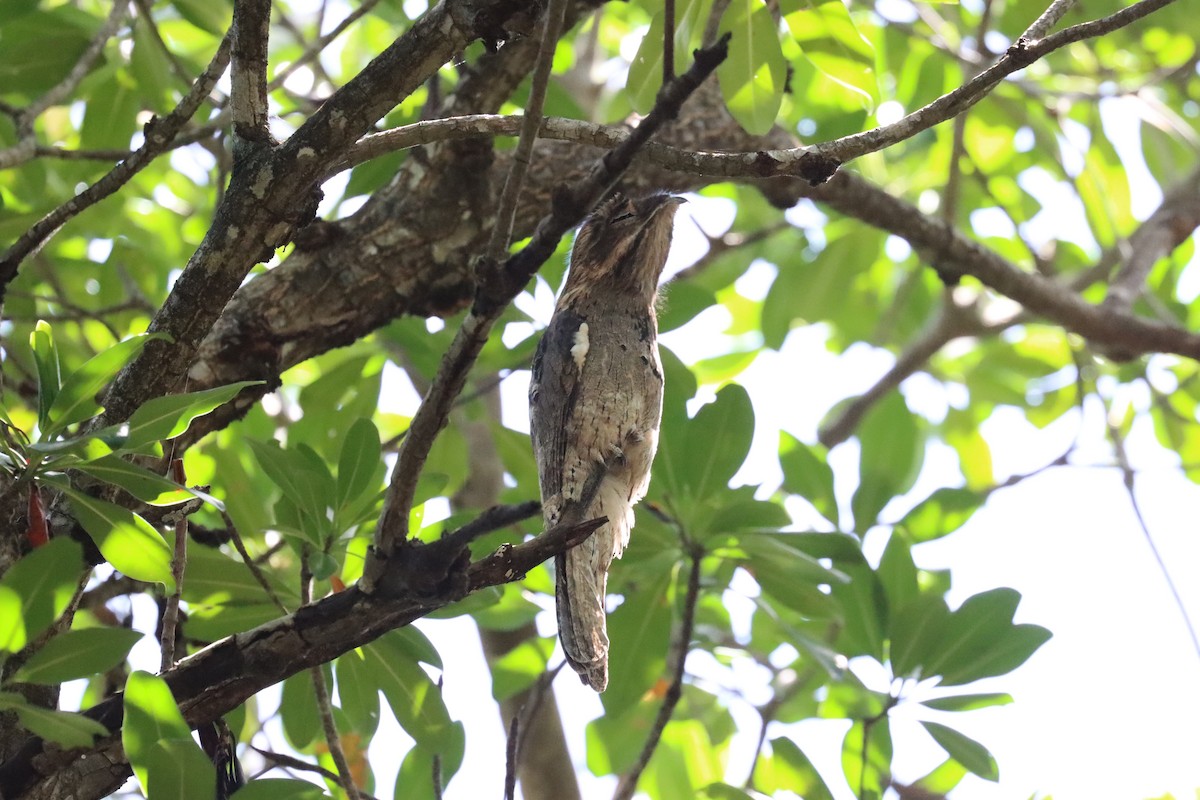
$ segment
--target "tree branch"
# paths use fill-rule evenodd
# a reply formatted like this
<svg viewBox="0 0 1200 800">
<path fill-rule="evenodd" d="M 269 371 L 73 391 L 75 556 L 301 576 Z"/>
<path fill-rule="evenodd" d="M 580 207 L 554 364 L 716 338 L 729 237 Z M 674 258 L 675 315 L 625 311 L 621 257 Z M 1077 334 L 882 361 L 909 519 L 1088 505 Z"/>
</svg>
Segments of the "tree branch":
<svg viewBox="0 0 1200 800">
<path fill-rule="evenodd" d="M 234 134 L 246 142 L 270 144 L 271 138 L 268 127 L 268 94 L 267 85 L 268 51 L 271 11 L 271 0 L 235 0 L 232 32 L 234 37 L 231 70 L 231 100 Z"/>
<path fill-rule="evenodd" d="M 355 586 L 299 609 L 294 613 L 214 643 L 183 660 L 163 675 L 190 726 L 204 725 L 231 711 L 255 693 L 301 671 L 326 662 L 481 589 L 516 581 L 547 559 L 583 542 L 605 519 L 554 528 L 524 543 L 506 546 L 471 564 L 462 547 L 440 546 L 440 542 L 412 546 L 425 552 L 423 566 L 446 577 L 427 592 L 415 591 L 404 564 L 397 564 L 383 582 L 390 591 L 368 596 Z M 117 695 L 88 710 L 86 715 L 105 724 L 114 734 L 90 748 L 65 751 L 35 739 L 14 758 L 0 765 L 0 797 L 58 798 L 55 787 L 75 786 L 77 800 L 105 797 L 120 787 L 130 773 L 119 743 L 123 696 Z"/>
<path fill-rule="evenodd" d="M 1153 266 L 1180 246 L 1200 225 L 1200 167 L 1167 193 L 1159 207 L 1139 227 L 1129 239 L 1124 249 L 1127 255 L 1122 266 L 1109 284 L 1103 307 L 1113 312 L 1128 312 L 1144 288 L 1145 282 Z"/>
<path fill-rule="evenodd" d="M 157 347 L 146 348 L 120 373 L 105 395 L 105 413 L 94 421 L 98 426 L 122 421 L 146 400 L 172 392 L 180 383 L 201 342 L 253 265 L 270 258 L 276 248 L 290 241 L 295 230 L 313 221 L 320 195 L 317 185 L 329 166 L 360 136 L 471 40 L 501 37 L 501 24 L 524 6 L 516 0 L 493 0 L 484 4 L 487 14 L 467 0 L 446 0 L 423 15 L 397 40 L 326 101 L 286 142 L 268 153 L 258 153 L 233 171 L 230 186 L 204 239 L 173 286 L 170 294 L 148 329 L 169 334 L 170 340 L 156 339 Z"/>
</svg>

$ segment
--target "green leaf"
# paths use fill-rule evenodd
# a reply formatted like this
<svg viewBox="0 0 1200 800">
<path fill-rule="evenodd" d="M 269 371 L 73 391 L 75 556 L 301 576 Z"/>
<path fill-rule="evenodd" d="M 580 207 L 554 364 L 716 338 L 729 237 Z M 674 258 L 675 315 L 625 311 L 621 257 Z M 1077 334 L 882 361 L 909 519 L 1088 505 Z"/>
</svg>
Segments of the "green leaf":
<svg viewBox="0 0 1200 800">
<path fill-rule="evenodd" d="M 105 726 L 97 721 L 79 714 L 52 710 L 24 704 L 13 706 L 23 727 L 46 740 L 53 741 L 67 748 L 91 746 L 95 737 L 109 734 Z"/>
<path fill-rule="evenodd" d="M 77 469 L 102 481 L 120 487 L 138 499 L 153 505 L 168 505 L 188 499 L 191 491 L 172 480 L 114 455 L 105 456 L 76 466 Z"/>
<path fill-rule="evenodd" d="M 847 781 L 857 797 L 881 797 L 891 772 L 892 750 L 892 741 L 887 717 L 869 724 L 857 719 L 847 732 L 843 742 L 841 763 Z"/>
<path fill-rule="evenodd" d="M 435 796 L 433 790 L 433 761 L 435 754 L 439 756 L 439 768 L 442 785 L 445 785 L 461 763 L 462 754 L 466 735 L 462 735 L 462 746 L 448 752 L 439 753 L 419 744 L 410 749 L 403 759 L 396 779 L 394 796 L 395 800 L 427 800 Z M 461 723 L 456 723 L 456 730 L 462 734 L 463 729 Z"/>
<path fill-rule="evenodd" d="M 137 631 L 106 627 L 66 631 L 50 640 L 27 661 L 11 679 L 21 682 L 50 685 L 102 673 L 123 662 L 131 649 L 144 635 Z"/>
<path fill-rule="evenodd" d="M 250 781 L 231 796 L 237 800 L 317 800 L 330 796 L 319 787 L 309 782 L 297 779 L 267 779 L 263 778 Z"/>
<path fill-rule="evenodd" d="M 626 88 L 633 109 L 644 116 L 652 109 L 658 92 L 662 85 L 664 13 L 660 11 L 653 15 L 649 29 L 643 39 L 630 65 L 626 84 Z"/>
<path fill-rule="evenodd" d="M 22 598 L 18 593 L 8 586 L 0 585 L 0 651 L 15 653 L 19 651 L 24 647 L 27 640 L 25 621 L 22 615 Z"/>
<path fill-rule="evenodd" d="M 792 740 L 782 737 L 770 740 L 772 753 L 770 759 L 761 762 L 754 775 L 755 786 L 761 791 L 774 793 L 784 790 L 794 792 L 807 800 L 832 800 L 833 795 L 810 760 Z"/>
<path fill-rule="evenodd" d="M 753 800 L 753 797 L 745 791 L 724 783 L 714 783 L 702 788 L 696 796 L 700 798 L 707 798 L 707 800 Z"/>
<path fill-rule="evenodd" d="M 889 625 L 891 644 L 890 655 L 893 671 L 898 677 L 923 678 L 930 677 L 936 673 L 925 668 L 924 661 L 931 653 L 936 653 L 942 646 L 951 614 L 943 597 L 925 594 L 892 614 Z"/>
<path fill-rule="evenodd" d="M 133 449 L 148 443 L 173 438 L 185 432 L 193 420 L 209 413 L 234 397 L 244 388 L 262 384 L 262 381 L 244 381 L 192 393 L 163 396 L 149 400 L 132 414 L 128 422 L 128 433 L 123 448 Z"/>
<path fill-rule="evenodd" d="M 121 65 L 115 64 L 94 76 L 101 81 L 93 87 L 87 102 L 80 134 L 80 146 L 87 149 L 128 149 L 137 126 L 137 116 L 141 107 L 136 85 L 127 73 L 118 69 Z"/>
<path fill-rule="evenodd" d="M 932 674 L 942 674 L 942 686 L 960 685 L 983 678 L 1007 674 L 1021 665 L 1043 644 L 1051 638 L 1051 633 L 1043 627 L 1029 624 L 1013 625 L 1011 621 L 1020 595 L 1013 589 L 997 589 L 972 596 L 951 615 L 943 645 L 935 660 L 928 666 Z"/>
<path fill-rule="evenodd" d="M 311 673 L 305 670 L 288 677 L 283 683 L 280 711 L 284 732 L 289 743 L 297 750 L 305 750 L 316 741 L 321 732 L 321 723 Z"/>
<path fill-rule="evenodd" d="M 175 585 L 171 570 L 172 551 L 161 535 L 143 519 L 127 509 L 106 501 L 99 500 L 77 490 L 59 486 L 69 499 L 76 518 L 92 538 L 108 562 L 121 573 L 137 580 L 162 583 L 170 593 Z"/>
<path fill-rule="evenodd" d="M 940 488 L 906 514 L 899 524 L 912 538 L 915 543 L 931 541 L 958 530 L 982 505 L 985 496 L 971 490 L 958 488 Z"/>
<path fill-rule="evenodd" d="M 1014 700 L 1008 693 L 979 693 L 949 696 L 922 701 L 922 704 L 932 709 L 946 711 L 965 711 L 1010 704 Z"/>
<path fill-rule="evenodd" d="M 102 407 L 96 400 L 97 395 L 127 363 L 133 359 L 150 340 L 168 338 L 162 334 L 142 334 L 120 342 L 91 358 L 66 378 L 49 412 L 50 426 L 43 434 L 43 439 L 49 439 L 69 425 L 88 419 L 101 411 Z"/>
<path fill-rule="evenodd" d="M 859 473 L 860 483 L 852 498 L 852 508 L 856 532 L 862 535 L 875 523 L 880 513 L 890 500 L 908 490 L 914 482 L 923 458 L 923 446 L 915 418 L 908 409 L 902 396 L 897 392 L 891 392 L 870 411 L 858 429 L 857 435 L 861 444 Z"/>
<path fill-rule="evenodd" d="M 674 570 L 664 569 L 656 580 L 643 582 L 626 594 L 625 601 L 608 618 L 608 634 L 611 642 L 608 689 L 600 696 L 607 716 L 618 715 L 635 704 L 664 675 L 667 651 L 670 639 L 672 614 L 668 596 Z"/>
<path fill-rule="evenodd" d="M 815 558 L 797 547 L 788 534 L 746 534 L 739 535 L 738 543 L 746 558 L 744 565 L 768 595 L 781 604 L 805 614 L 810 614 L 827 605 L 827 596 L 816 587 L 827 584 L 844 583 L 847 579 L 844 574 L 826 567 Z"/>
<path fill-rule="evenodd" d="M 149 790 L 149 771 L 158 751 L 158 742 L 169 740 L 192 741 L 190 729 L 179 710 L 171 691 L 163 679 L 140 670 L 132 673 L 127 681 L 124 693 L 124 721 L 122 727 L 122 742 L 125 753 L 144 792 Z"/>
<path fill-rule="evenodd" d="M 501 701 L 529 688 L 545 671 L 554 648 L 554 639 L 533 638 L 522 642 L 514 648 L 501 656 L 491 660 L 490 665 L 492 677 L 492 692 L 495 699 Z"/>
<path fill-rule="evenodd" d="M 730 480 L 745 460 L 753 437 L 754 413 L 749 396 L 744 387 L 730 383 L 719 392 L 715 401 L 703 407 L 686 426 L 689 435 L 681 437 L 681 441 L 663 442 L 668 467 L 666 477 L 681 497 L 704 499 L 715 496 L 726 489 Z"/>
<path fill-rule="evenodd" d="M 261 443 L 250 439 L 249 445 L 264 472 L 283 492 L 285 498 L 291 501 L 302 516 L 301 525 L 317 543 L 321 545 L 320 536 L 331 526 L 325 511 L 332 503 L 335 490 L 333 480 L 319 457 L 309 458 L 303 449 L 285 450 L 275 442 Z"/>
<path fill-rule="evenodd" d="M 57 537 L 41 547 L 35 549 L 16 562 L 0 580 L 0 589 L 8 588 L 19 596 L 19 605 L 13 623 L 23 621 L 25 636 L 29 638 L 36 637 L 45 630 L 63 613 L 75 591 L 83 566 L 82 547 L 68 537 Z M 0 650 L 4 647 L 3 642 L 9 640 L 3 632 L 4 624 L 10 620 L 6 612 L 0 615 Z"/>
<path fill-rule="evenodd" d="M 878 98 L 878 86 L 874 70 L 875 58 L 874 49 L 870 43 L 858 30 L 842 0 L 781 0 L 780 7 L 789 30 L 809 62 L 836 84 L 848 90 L 867 112 L 873 111 Z"/>
<path fill-rule="evenodd" d="M 50 411 L 60 390 L 61 382 L 59 358 L 51 326 L 47 322 L 40 320 L 30 335 L 30 344 L 36 367 L 38 380 L 38 422 L 40 430 L 45 431 L 49 425 Z"/>
<path fill-rule="evenodd" d="M 949 727 L 932 722 L 922 721 L 921 723 L 938 744 L 956 761 L 972 773 L 988 781 L 997 782 L 999 778 L 998 766 L 992 754 L 980 743 Z"/>
<path fill-rule="evenodd" d="M 150 110 L 158 113 L 169 112 L 168 103 L 172 95 L 173 82 L 170 62 L 160 45 L 156 42 L 153 30 L 150 23 L 140 15 L 134 20 L 133 31 L 133 47 L 130 57 L 130 70 L 138 88 L 141 97 L 145 99 Z"/>
<path fill-rule="evenodd" d="M 336 505 L 339 509 L 347 507 L 367 494 L 378 490 L 382 461 L 382 453 L 378 430 L 370 419 L 360 418 L 353 423 L 343 442 L 338 464 Z"/>
<path fill-rule="evenodd" d="M 643 115 L 651 111 L 662 84 L 664 50 L 663 46 L 665 14 L 660 10 L 653 15 L 649 28 L 630 65 L 626 87 L 633 109 Z M 699 39 L 708 16 L 712 0 L 686 0 L 676 4 L 676 17 L 674 31 L 674 71 L 677 76 L 687 70 L 690 61 L 692 49 L 699 44 Z"/>
<path fill-rule="evenodd" d="M 838 520 L 838 509 L 834 489 L 833 472 L 826 462 L 824 448 L 807 445 L 786 432 L 780 431 L 779 461 L 784 475 L 783 489 L 791 493 L 798 494 L 813 505 L 820 514 L 836 524 Z"/>
<path fill-rule="evenodd" d="M 184 19 L 196 26 L 210 33 L 218 36 L 223 35 L 231 26 L 231 7 L 227 0 L 170 0 Z"/>
<path fill-rule="evenodd" d="M 762 0 L 733 0 L 723 15 L 719 30 L 732 33 L 727 59 L 717 68 L 721 91 L 730 112 L 743 128 L 752 135 L 765 135 L 773 126 L 781 105 L 786 82 L 787 66 L 780 47 L 779 34 L 770 12 Z"/>
<path fill-rule="evenodd" d="M 947 759 L 924 776 L 917 780 L 914 784 L 937 796 L 945 796 L 957 786 L 968 771 L 954 759 Z"/>
<path fill-rule="evenodd" d="M 48 11 L 37 11 L 12 20 L 5 19 L 4 34 L 0 39 L 0 94 L 18 94 L 30 100 L 54 86 L 67 76 L 87 47 L 93 32 L 101 24 L 99 20 L 74 8 L 59 8 Z"/>
<path fill-rule="evenodd" d="M 708 536 L 734 533 L 744 531 L 778 530 L 791 524 L 791 517 L 781 504 L 768 501 L 748 500 L 735 500 L 720 508 L 713 514 L 708 524 L 699 527 L 693 532 L 699 540 Z M 728 495 L 730 500 L 737 495 Z"/>
<path fill-rule="evenodd" d="M 165 798 L 177 798 L 181 800 L 211 800 L 216 794 L 216 769 L 213 763 L 190 736 L 185 739 L 169 739 L 155 743 L 148 754 L 146 761 L 147 770 L 146 797 Z"/>
<path fill-rule="evenodd" d="M 882 555 L 876 572 L 883 587 L 891 609 L 899 609 L 916 598 L 919 592 L 917 572 L 909 546 L 903 536 L 893 533 L 890 537 Z"/>
<path fill-rule="evenodd" d="M 453 745 L 455 735 L 452 723 L 441 696 L 441 691 L 412 657 L 386 636 L 363 648 L 368 666 L 376 676 L 384 695 L 401 726 L 423 747 L 434 753 L 441 752 Z"/>
<path fill-rule="evenodd" d="M 845 565 L 839 567 L 849 578 L 848 582 L 835 583 L 831 585 L 830 595 L 842 606 L 843 626 L 836 644 L 846 656 L 869 655 L 882 660 L 884 649 L 884 632 L 887 628 L 888 614 L 887 600 L 882 587 L 875 573 L 863 565 Z"/>
<path fill-rule="evenodd" d="M 371 736 L 377 729 L 380 717 L 379 688 L 372 672 L 367 665 L 366 658 L 360 647 L 341 655 L 335 663 L 335 668 L 340 706 L 355 730 L 365 738 Z"/>
</svg>

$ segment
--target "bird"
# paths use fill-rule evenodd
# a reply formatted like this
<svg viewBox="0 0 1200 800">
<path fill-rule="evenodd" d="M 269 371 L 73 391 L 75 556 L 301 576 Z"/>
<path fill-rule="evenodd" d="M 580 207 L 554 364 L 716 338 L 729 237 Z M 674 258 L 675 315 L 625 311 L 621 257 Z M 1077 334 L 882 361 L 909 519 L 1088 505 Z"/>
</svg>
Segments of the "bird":
<svg viewBox="0 0 1200 800">
<path fill-rule="evenodd" d="M 664 383 L 657 343 L 657 288 L 670 249 L 674 214 L 684 198 L 662 193 L 634 199 L 615 192 L 585 219 L 573 244 L 567 277 L 535 355 L 529 393 L 531 436 L 538 469 L 545 529 L 606 517 L 608 521 L 580 544 L 556 557 L 556 602 L 559 633 L 566 659 L 583 683 L 602 693 L 609 682 L 605 599 L 609 566 L 628 544 L 634 521 L 633 506 L 646 495 L 659 435 Z"/>
</svg>

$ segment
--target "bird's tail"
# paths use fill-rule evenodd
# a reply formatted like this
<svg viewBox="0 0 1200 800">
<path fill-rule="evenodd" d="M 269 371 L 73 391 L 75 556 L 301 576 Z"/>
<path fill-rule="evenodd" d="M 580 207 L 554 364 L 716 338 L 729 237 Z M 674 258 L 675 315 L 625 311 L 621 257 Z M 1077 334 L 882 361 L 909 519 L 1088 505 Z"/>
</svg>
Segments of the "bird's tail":
<svg viewBox="0 0 1200 800">
<path fill-rule="evenodd" d="M 608 662 L 609 642 L 606 631 L 606 611 L 605 602 L 608 568 L 613 559 L 620 556 L 628 542 L 633 520 L 632 504 L 617 481 L 604 480 L 588 513 L 581 516 L 582 520 L 607 517 L 609 521 L 579 545 L 556 558 L 556 594 L 559 631 L 567 661 L 584 682 L 598 692 L 604 691 L 608 681 Z"/>
</svg>

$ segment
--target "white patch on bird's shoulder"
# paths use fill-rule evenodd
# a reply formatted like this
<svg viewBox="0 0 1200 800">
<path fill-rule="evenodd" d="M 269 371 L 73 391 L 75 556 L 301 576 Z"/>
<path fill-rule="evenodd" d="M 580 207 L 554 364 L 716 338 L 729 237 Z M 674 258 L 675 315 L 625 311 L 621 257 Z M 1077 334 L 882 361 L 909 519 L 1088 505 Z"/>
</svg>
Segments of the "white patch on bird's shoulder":
<svg viewBox="0 0 1200 800">
<path fill-rule="evenodd" d="M 589 348 L 588 325 L 585 321 L 579 327 L 574 336 L 571 354 L 576 364 L 578 369 L 582 370 Z"/>
</svg>

